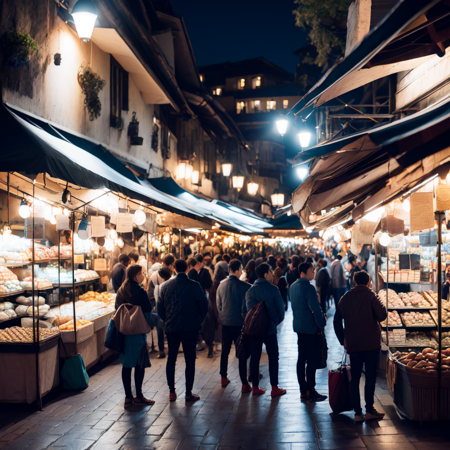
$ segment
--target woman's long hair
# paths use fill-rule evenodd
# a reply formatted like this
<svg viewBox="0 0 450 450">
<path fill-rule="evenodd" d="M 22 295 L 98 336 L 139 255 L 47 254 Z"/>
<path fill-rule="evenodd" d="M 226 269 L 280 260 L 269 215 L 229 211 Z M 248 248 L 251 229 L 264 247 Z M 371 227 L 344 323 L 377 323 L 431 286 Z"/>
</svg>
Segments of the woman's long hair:
<svg viewBox="0 0 450 450">
<path fill-rule="evenodd" d="M 143 270 L 142 266 L 140 265 L 135 264 L 135 265 L 130 266 L 127 268 L 125 281 L 124 282 L 122 286 L 126 286 L 124 285 L 131 283 L 129 282 L 135 281 L 135 277 Z"/>
<path fill-rule="evenodd" d="M 244 272 L 245 272 L 247 276 L 247 280 L 255 280 L 253 279 L 257 278 L 256 273 L 256 264 L 255 260 L 251 259 L 247 264 L 245 267 Z"/>
</svg>

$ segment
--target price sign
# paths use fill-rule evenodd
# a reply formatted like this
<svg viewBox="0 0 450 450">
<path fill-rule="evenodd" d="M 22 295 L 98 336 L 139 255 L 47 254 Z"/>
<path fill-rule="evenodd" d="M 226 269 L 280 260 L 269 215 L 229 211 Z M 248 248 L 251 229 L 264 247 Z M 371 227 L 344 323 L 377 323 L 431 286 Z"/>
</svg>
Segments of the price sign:
<svg viewBox="0 0 450 450">
<path fill-rule="evenodd" d="M 105 226 L 105 217 L 103 216 L 91 216 L 91 236 L 94 237 L 104 237 L 106 233 Z"/>
<path fill-rule="evenodd" d="M 133 222 L 134 216 L 131 214 L 117 214 L 116 221 L 116 231 L 121 233 L 125 233 L 132 232 L 133 228 Z"/>
<path fill-rule="evenodd" d="M 97 271 L 103 271 L 107 270 L 107 268 L 106 259 L 104 258 L 93 259 L 94 270 Z"/>
</svg>

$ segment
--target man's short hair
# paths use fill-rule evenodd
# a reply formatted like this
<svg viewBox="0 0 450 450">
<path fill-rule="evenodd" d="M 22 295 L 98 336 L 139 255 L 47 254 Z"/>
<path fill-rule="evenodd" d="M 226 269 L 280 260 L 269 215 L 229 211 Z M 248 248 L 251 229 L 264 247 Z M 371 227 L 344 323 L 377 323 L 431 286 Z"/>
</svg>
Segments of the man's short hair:
<svg viewBox="0 0 450 450">
<path fill-rule="evenodd" d="M 201 254 L 197 254 L 195 257 L 198 262 L 201 263 L 202 263 L 204 258 Z"/>
<path fill-rule="evenodd" d="M 231 261 L 230 261 L 229 265 L 229 269 L 231 272 L 235 272 L 239 270 L 240 269 L 242 264 L 240 260 L 235 259 Z"/>
<path fill-rule="evenodd" d="M 359 271 L 354 274 L 354 281 L 356 285 L 366 285 L 368 284 L 370 280 L 370 276 L 369 275 L 366 271 L 362 270 L 363 271 Z"/>
<path fill-rule="evenodd" d="M 337 254 L 336 257 L 337 260 L 341 261 L 342 259 L 342 255 L 341 254 Z"/>
<path fill-rule="evenodd" d="M 174 264 L 175 259 L 173 255 L 171 254 L 169 254 L 165 256 L 162 261 L 163 265 L 167 266 L 165 267 L 169 267 Z"/>
<path fill-rule="evenodd" d="M 326 267 L 327 265 L 327 261 L 324 259 L 320 259 L 318 262 L 318 264 L 320 264 L 322 268 Z"/>
<path fill-rule="evenodd" d="M 179 259 L 175 261 L 175 271 L 178 273 L 185 273 L 187 269 L 188 266 L 186 261 L 181 259 Z"/>
<path fill-rule="evenodd" d="M 305 263 L 301 263 L 298 268 L 298 269 L 300 276 L 303 272 L 306 276 L 308 270 L 313 267 L 312 263 L 306 262 Z"/>
<path fill-rule="evenodd" d="M 266 263 L 261 263 L 256 269 L 256 274 L 258 278 L 263 279 L 264 279 L 265 274 L 269 273 L 272 269 L 270 265 Z"/>
<path fill-rule="evenodd" d="M 135 250 L 134 250 L 128 254 L 129 258 L 133 259 L 137 264 L 139 257 L 139 253 Z"/>
<path fill-rule="evenodd" d="M 124 254 L 120 254 L 119 257 L 119 262 L 126 266 L 127 265 L 128 265 L 130 259 L 128 255 Z"/>
<path fill-rule="evenodd" d="M 172 275 L 172 273 L 170 269 L 167 267 L 163 266 L 159 269 L 158 274 L 162 279 L 166 281 L 170 279 Z"/>
<path fill-rule="evenodd" d="M 209 252 L 204 252 L 203 255 L 203 257 L 208 257 L 206 256 L 211 257 L 211 253 Z"/>
<path fill-rule="evenodd" d="M 229 263 L 231 259 L 230 255 L 228 254 L 224 254 L 222 258 L 226 263 Z"/>
<path fill-rule="evenodd" d="M 194 258 L 193 259 L 192 257 L 187 260 L 187 263 L 190 268 L 193 268 L 197 265 L 198 261 Z"/>
</svg>

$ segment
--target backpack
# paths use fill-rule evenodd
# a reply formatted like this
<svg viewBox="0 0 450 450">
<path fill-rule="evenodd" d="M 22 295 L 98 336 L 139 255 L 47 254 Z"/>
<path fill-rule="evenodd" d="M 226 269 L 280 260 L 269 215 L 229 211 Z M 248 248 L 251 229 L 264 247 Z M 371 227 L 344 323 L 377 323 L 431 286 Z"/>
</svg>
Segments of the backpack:
<svg viewBox="0 0 450 450">
<path fill-rule="evenodd" d="M 248 312 L 244 320 L 243 331 L 246 335 L 250 336 L 259 337 L 263 337 L 266 333 L 269 327 L 269 317 L 267 311 L 266 305 L 264 300 L 257 304 L 252 307 Z"/>
</svg>

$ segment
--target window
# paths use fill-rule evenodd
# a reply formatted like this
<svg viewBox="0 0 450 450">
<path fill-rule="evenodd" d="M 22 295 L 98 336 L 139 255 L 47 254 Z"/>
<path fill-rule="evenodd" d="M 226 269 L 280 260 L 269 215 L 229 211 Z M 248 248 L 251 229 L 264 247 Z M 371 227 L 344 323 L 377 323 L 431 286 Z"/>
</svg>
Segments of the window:
<svg viewBox="0 0 450 450">
<path fill-rule="evenodd" d="M 216 90 L 214 88 L 213 93 L 213 95 L 216 95 Z"/>
<path fill-rule="evenodd" d="M 245 87 L 245 78 L 242 78 L 238 80 L 238 89 L 244 89 Z"/>
<path fill-rule="evenodd" d="M 261 87 L 261 77 L 259 76 L 252 79 L 252 89 L 255 89 Z"/>
<path fill-rule="evenodd" d="M 289 101 L 288 99 L 284 99 L 283 102 L 283 109 L 287 109 L 289 106 Z"/>
<path fill-rule="evenodd" d="M 254 112 L 260 112 L 261 107 L 261 103 L 260 100 L 254 100 L 253 103 L 253 108 Z"/>
<path fill-rule="evenodd" d="M 266 104 L 266 108 L 268 111 L 272 110 L 276 110 L 276 101 L 272 100 L 268 100 Z"/>
<path fill-rule="evenodd" d="M 241 101 L 240 101 L 236 103 L 236 108 L 237 114 L 245 113 L 245 102 Z"/>
<path fill-rule="evenodd" d="M 110 92 L 111 100 L 110 102 L 111 126 L 116 127 L 120 124 L 122 115 L 121 114 L 122 110 L 128 111 L 128 74 L 111 55 L 110 76 Z"/>
<path fill-rule="evenodd" d="M 216 88 L 215 92 L 216 91 L 215 95 L 220 96 L 222 93 L 222 88 Z"/>
<path fill-rule="evenodd" d="M 204 81 L 204 76 L 203 75 L 199 75 L 201 83 L 202 82 Z"/>
</svg>

